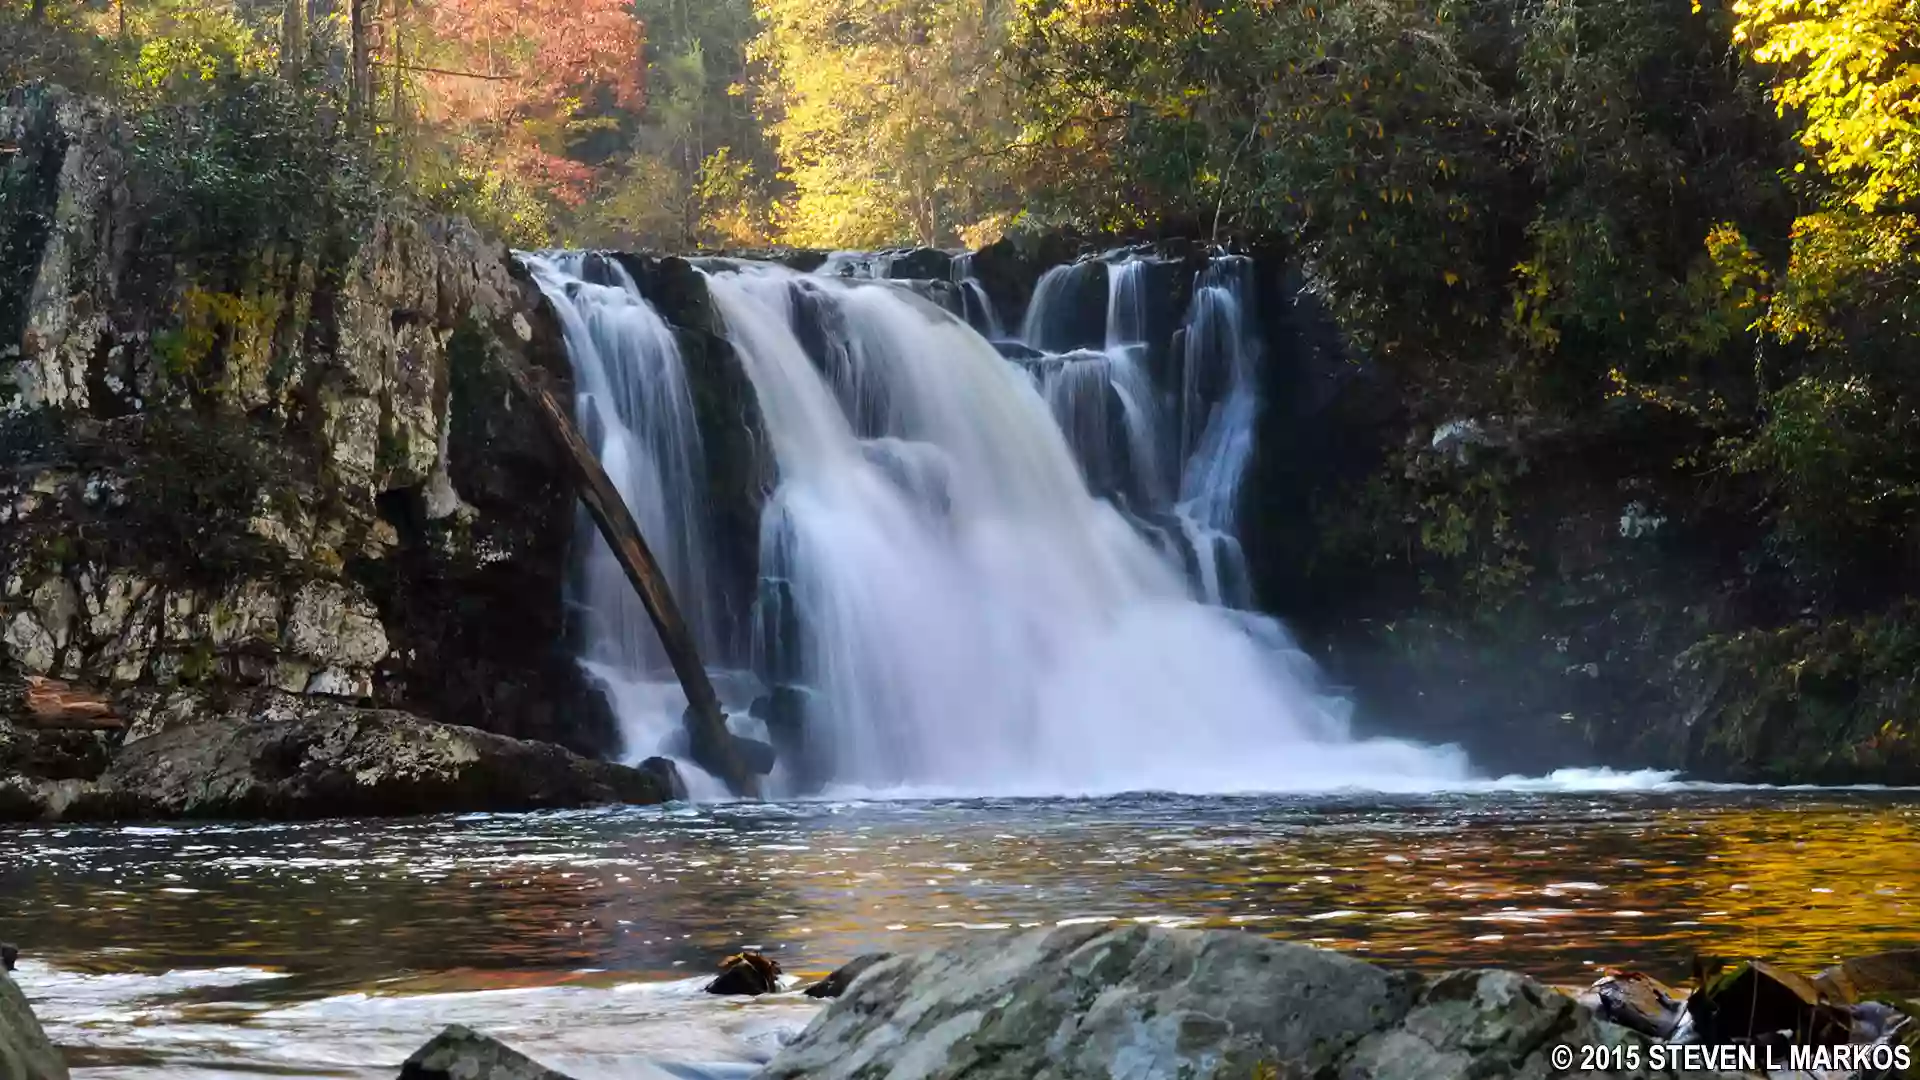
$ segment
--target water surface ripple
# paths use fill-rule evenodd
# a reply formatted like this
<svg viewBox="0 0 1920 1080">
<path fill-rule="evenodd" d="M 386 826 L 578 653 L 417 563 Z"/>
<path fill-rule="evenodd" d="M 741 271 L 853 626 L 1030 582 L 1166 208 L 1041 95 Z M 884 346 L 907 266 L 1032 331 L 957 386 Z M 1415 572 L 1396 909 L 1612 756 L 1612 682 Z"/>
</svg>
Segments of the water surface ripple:
<svg viewBox="0 0 1920 1080">
<path fill-rule="evenodd" d="M 921 947 L 983 929 L 1114 919 L 1239 928 L 1417 967 L 1505 964 L 1554 981 L 1587 981 L 1598 966 L 1631 965 L 1678 981 L 1694 953 L 1765 955 L 1808 970 L 1842 955 L 1913 944 L 1920 917 L 1920 807 L 1911 794 L 1751 792 L 1318 798 L 1130 796 L 1088 800 L 975 800 L 734 805 L 318 823 L 0 829 L 0 937 L 25 947 L 21 981 L 88 1077 L 382 1075 L 437 1026 L 454 1019 L 509 1034 L 581 1077 L 635 1075 L 639 1059 L 703 1061 L 712 1077 L 747 1068 L 808 1015 L 804 1006 L 706 1001 L 693 980 L 727 952 L 759 947 L 796 973 L 821 972 L 862 951 Z"/>
</svg>

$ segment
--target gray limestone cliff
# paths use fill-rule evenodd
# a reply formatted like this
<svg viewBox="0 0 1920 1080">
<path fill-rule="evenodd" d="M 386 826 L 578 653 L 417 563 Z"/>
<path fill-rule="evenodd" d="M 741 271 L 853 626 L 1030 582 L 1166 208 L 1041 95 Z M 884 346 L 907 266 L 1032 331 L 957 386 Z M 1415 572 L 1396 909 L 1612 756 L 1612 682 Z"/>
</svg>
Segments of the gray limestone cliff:
<svg viewBox="0 0 1920 1080">
<path fill-rule="evenodd" d="M 0 773 L 47 781 L 90 779 L 104 769 L 111 746 L 204 717 L 296 708 L 380 707 L 602 754 L 618 742 L 609 714 L 567 653 L 562 587 L 576 501 L 545 435 L 491 358 L 510 351 L 568 383 L 565 350 L 536 290 L 518 274 L 507 251 L 462 222 L 391 203 L 374 207 L 343 244 L 337 236 L 285 239 L 211 260 L 186 253 L 157 224 L 155 184 L 135 145 L 141 134 L 107 107 L 50 88 L 24 88 L 0 101 L 0 262 Z M 36 686 L 90 695 L 110 722 L 74 726 L 28 707 Z"/>
</svg>

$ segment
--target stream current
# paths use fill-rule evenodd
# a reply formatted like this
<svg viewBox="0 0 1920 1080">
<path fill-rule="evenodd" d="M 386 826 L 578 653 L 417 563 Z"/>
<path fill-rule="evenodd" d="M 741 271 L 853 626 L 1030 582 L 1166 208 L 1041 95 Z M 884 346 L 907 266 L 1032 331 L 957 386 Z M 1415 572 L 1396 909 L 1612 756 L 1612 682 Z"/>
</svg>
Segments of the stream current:
<svg viewBox="0 0 1920 1080">
<path fill-rule="evenodd" d="M 1109 920 L 1231 928 L 1332 947 L 1384 963 L 1424 968 L 1504 964 L 1557 983 L 1587 983 L 1601 967 L 1623 964 L 1680 982 L 1694 953 L 1767 956 L 1808 971 L 1844 955 L 1909 944 L 1920 915 L 1920 799 L 1907 792 L 1683 789 L 1643 776 L 1569 774 L 1519 790 L 1404 796 L 1120 796 L 1096 799 L 851 800 L 315 823 L 0 829 L 0 937 L 24 947 L 18 978 L 54 1037 L 88 1080 L 288 1076 L 390 1078 L 407 1055 L 446 1023 L 467 1023 L 581 1079 L 745 1076 L 814 1014 L 807 998 L 715 999 L 698 990 L 722 955 L 757 946 L 795 975 L 819 974 L 865 950 L 919 948 L 998 928 Z"/>
</svg>

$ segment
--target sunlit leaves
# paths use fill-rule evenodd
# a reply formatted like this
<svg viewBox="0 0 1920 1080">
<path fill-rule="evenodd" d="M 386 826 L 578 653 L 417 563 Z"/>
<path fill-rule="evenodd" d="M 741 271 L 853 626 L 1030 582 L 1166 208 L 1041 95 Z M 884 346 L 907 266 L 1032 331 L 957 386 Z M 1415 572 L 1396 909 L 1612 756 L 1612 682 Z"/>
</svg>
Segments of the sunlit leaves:
<svg viewBox="0 0 1920 1080">
<path fill-rule="evenodd" d="M 1914 50 L 1920 39 L 1920 8 L 1910 0 L 1737 0 L 1734 6 L 1741 17 L 1734 38 L 1748 47 L 1756 60 L 1785 68 L 1775 92 L 1782 114 L 1793 111 L 1804 117 L 1802 139 L 1827 171 L 1846 186 L 1849 200 L 1863 212 L 1920 196 L 1920 58 Z"/>
<path fill-rule="evenodd" d="M 788 240 L 825 246 L 880 245 L 901 241 L 952 242 L 958 230 L 1001 208 L 997 203 L 999 154 L 1018 134 L 1007 98 L 1009 72 L 1002 59 L 1007 17 L 1002 4 L 983 0 L 757 0 L 764 29 L 753 53 L 771 72 L 774 93 L 767 103 L 786 179 L 792 185 Z"/>
</svg>

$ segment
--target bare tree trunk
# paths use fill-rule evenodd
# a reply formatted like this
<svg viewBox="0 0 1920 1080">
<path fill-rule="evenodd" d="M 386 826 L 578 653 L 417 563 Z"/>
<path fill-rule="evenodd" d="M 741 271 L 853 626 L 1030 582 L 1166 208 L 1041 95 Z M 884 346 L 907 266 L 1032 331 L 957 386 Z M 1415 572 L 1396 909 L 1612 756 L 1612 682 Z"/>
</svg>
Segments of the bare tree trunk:
<svg viewBox="0 0 1920 1080">
<path fill-rule="evenodd" d="M 30 18 L 32 22 L 37 23 L 42 21 L 44 17 L 45 7 L 45 0 L 32 0 L 30 12 Z"/>
<path fill-rule="evenodd" d="M 391 45 L 393 77 L 391 90 L 392 102 L 391 112 L 392 124 L 390 137 L 392 141 L 393 166 L 397 171 L 402 162 L 401 135 L 403 124 L 406 118 L 404 111 L 404 74 L 406 70 L 402 50 L 402 24 L 404 0 L 393 0 Z"/>
<path fill-rule="evenodd" d="M 580 496 L 646 608 L 690 704 L 682 718 L 689 735 L 695 761 L 724 781 L 735 795 L 758 797 L 759 777 L 747 768 L 726 725 L 725 716 L 690 633 L 679 612 L 663 574 L 621 496 L 578 431 L 570 415 L 534 370 L 518 359 L 507 355 L 501 360 L 518 391 L 533 404 L 550 436 L 560 445 L 564 461 L 578 484 Z"/>
<path fill-rule="evenodd" d="M 372 90 L 370 44 L 371 26 L 370 0 L 350 0 L 349 12 L 350 32 L 350 63 L 349 104 L 350 122 L 354 129 L 364 136 L 371 125 Z"/>
<path fill-rule="evenodd" d="M 284 0 L 281 31 L 281 59 L 283 76 L 291 81 L 299 77 L 305 68 L 307 47 L 305 14 L 306 10 L 306 0 Z M 120 0 L 123 10 L 126 0 Z"/>
</svg>

